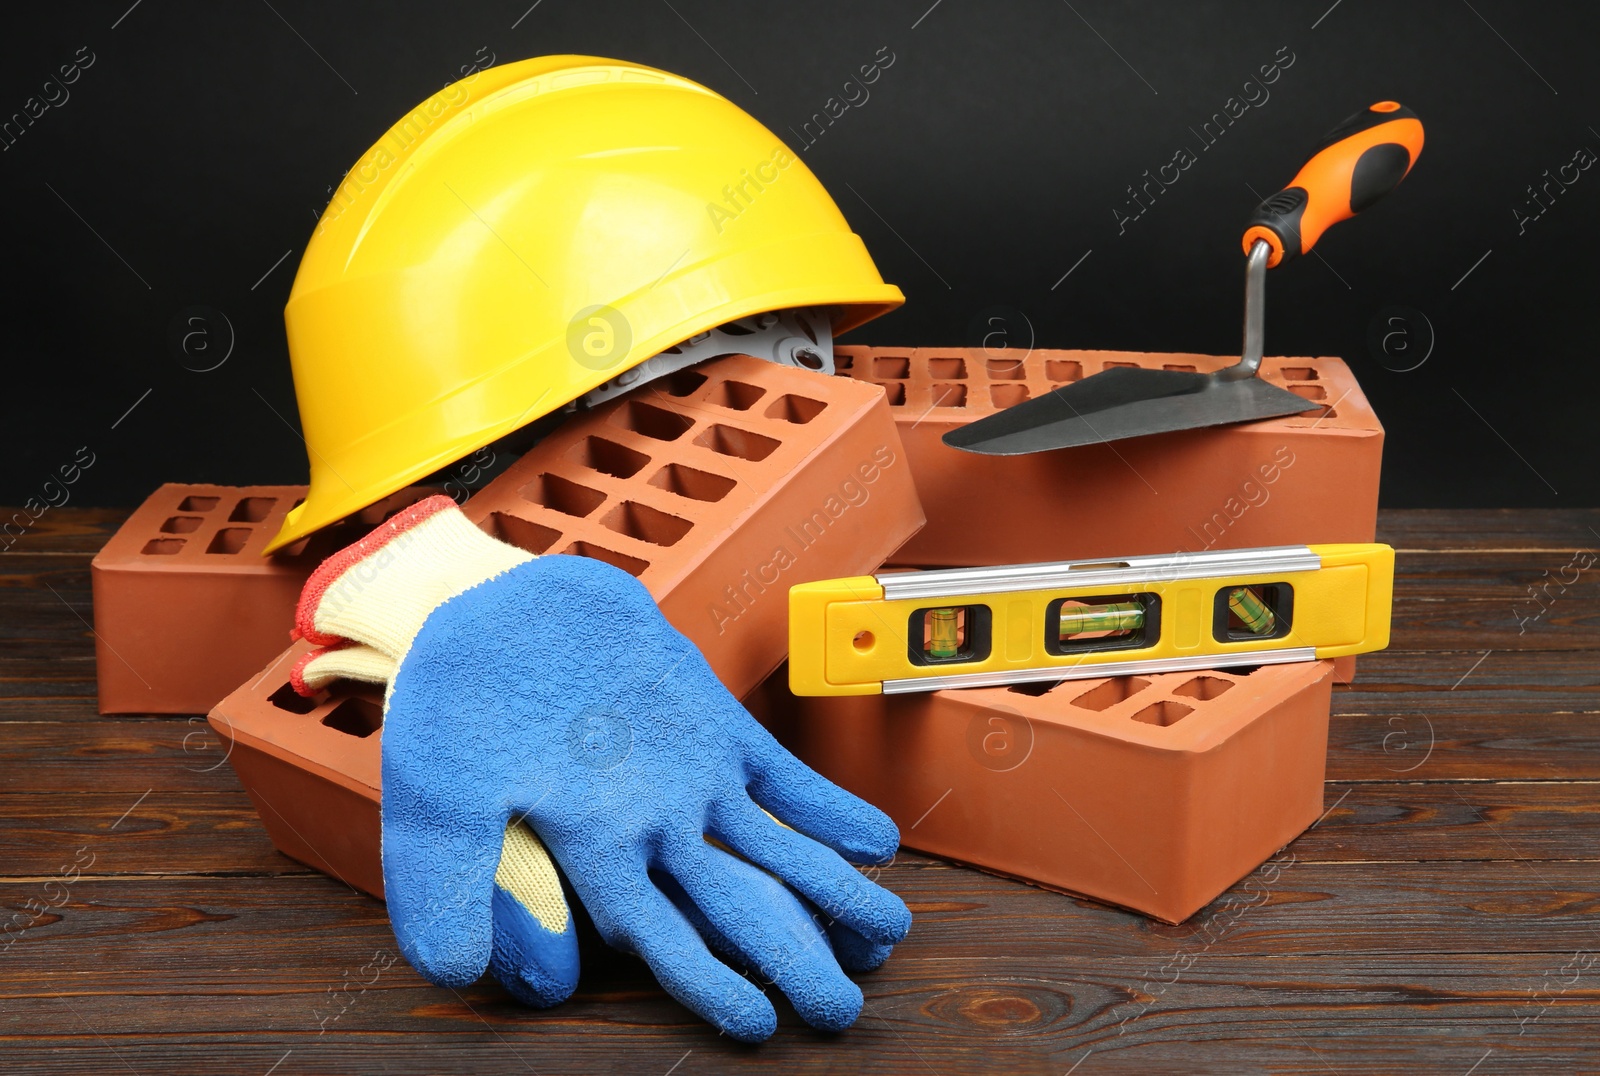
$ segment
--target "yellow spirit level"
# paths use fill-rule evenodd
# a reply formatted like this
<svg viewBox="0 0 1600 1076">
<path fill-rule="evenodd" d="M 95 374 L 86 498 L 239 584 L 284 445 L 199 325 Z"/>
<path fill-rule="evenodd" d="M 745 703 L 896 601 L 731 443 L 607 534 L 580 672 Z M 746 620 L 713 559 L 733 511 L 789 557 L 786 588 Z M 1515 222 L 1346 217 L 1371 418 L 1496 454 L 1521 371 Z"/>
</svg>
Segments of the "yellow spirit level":
<svg viewBox="0 0 1600 1076">
<path fill-rule="evenodd" d="M 884 574 L 805 583 L 790 590 L 790 687 L 799 696 L 886 694 L 1003 684 L 1293 662 L 1344 656 L 1383 649 L 1389 641 L 1394 549 L 1383 544 L 1333 544 L 1138 556 L 1113 561 L 1069 562 Z"/>
</svg>

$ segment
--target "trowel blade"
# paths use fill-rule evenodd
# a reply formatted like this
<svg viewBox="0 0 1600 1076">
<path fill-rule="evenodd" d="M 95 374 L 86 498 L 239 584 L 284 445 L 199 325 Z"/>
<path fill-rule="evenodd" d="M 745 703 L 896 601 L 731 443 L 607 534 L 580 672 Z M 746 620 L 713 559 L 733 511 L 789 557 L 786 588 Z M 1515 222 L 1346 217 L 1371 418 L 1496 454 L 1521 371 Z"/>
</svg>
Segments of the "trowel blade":
<svg viewBox="0 0 1600 1076">
<path fill-rule="evenodd" d="M 1118 367 L 1106 370 L 947 433 L 942 440 L 954 448 L 985 455 L 1018 455 L 1125 439 L 1153 434 L 1265 419 L 1317 409 L 1320 405 L 1255 377 L 1223 380 L 1211 374 Z"/>
</svg>

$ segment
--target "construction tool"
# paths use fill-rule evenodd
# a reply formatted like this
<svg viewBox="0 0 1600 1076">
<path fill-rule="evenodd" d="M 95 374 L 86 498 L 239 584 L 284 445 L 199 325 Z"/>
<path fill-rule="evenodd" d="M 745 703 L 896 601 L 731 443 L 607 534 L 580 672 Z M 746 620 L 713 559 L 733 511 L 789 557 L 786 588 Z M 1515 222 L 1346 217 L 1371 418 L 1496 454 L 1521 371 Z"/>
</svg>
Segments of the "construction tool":
<svg viewBox="0 0 1600 1076">
<path fill-rule="evenodd" d="M 799 696 L 887 694 L 1119 675 L 1241 667 L 1339 657 L 1382 649 L 1389 643 L 1394 550 L 1383 544 L 1329 544 L 1128 557 L 1115 561 L 1084 561 L 882 574 L 800 584 L 790 589 L 790 687 Z"/>
<path fill-rule="evenodd" d="M 1247 258 L 1243 350 L 1240 362 L 1210 374 L 1114 367 L 946 433 L 942 441 L 954 448 L 987 455 L 1015 455 L 1299 413 L 1320 406 L 1258 377 L 1263 351 L 1265 271 L 1310 250 L 1327 228 L 1373 205 L 1401 182 L 1420 154 L 1424 138 L 1422 124 L 1412 111 L 1393 101 L 1382 101 L 1352 116 L 1329 133 L 1289 186 L 1261 202 L 1248 223 L 1241 242 Z"/>
</svg>

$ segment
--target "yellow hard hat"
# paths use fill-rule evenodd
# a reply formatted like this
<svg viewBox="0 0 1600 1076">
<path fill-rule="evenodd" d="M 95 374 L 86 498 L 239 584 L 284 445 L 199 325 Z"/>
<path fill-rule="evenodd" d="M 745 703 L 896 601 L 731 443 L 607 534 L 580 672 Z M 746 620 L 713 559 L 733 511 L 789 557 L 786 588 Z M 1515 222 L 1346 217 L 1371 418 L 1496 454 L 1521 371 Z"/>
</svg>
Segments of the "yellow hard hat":
<svg viewBox="0 0 1600 1076">
<path fill-rule="evenodd" d="M 549 56 L 483 70 L 443 89 L 404 116 L 348 172 L 325 211 L 301 262 L 284 316 L 311 479 L 306 501 L 290 512 L 268 553 L 328 525 L 575 399 L 677 343 L 752 314 L 801 307 L 828 308 L 837 334 L 902 304 L 900 289 L 886 283 L 819 180 L 779 139 L 733 103 L 694 82 L 651 68 L 589 56 Z"/>
</svg>

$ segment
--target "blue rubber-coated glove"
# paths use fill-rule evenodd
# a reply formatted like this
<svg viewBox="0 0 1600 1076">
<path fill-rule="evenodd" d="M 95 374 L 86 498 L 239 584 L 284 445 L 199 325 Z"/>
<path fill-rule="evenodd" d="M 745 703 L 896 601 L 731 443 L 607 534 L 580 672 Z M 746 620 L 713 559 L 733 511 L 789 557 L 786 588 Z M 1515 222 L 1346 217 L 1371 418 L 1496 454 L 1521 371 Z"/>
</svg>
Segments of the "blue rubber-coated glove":
<svg viewBox="0 0 1600 1076">
<path fill-rule="evenodd" d="M 839 964 L 867 969 L 905 935 L 911 918 L 903 903 L 849 866 L 888 859 L 899 840 L 888 816 L 816 775 L 776 743 L 723 688 L 693 645 L 666 622 L 648 593 L 633 577 L 600 562 L 569 556 L 530 557 L 482 535 L 463 520 L 447 538 L 389 547 L 391 567 L 424 550 L 426 568 L 410 570 L 404 597 L 427 609 L 390 684 L 383 735 L 383 845 L 386 892 L 397 937 L 407 958 L 434 982 L 463 986 L 483 973 L 493 947 L 493 882 L 505 825 L 524 818 L 554 856 L 607 942 L 644 957 L 667 991 L 737 1039 L 754 1042 L 772 1033 L 776 1015 L 760 988 L 711 955 L 699 931 L 786 994 L 805 1020 L 825 1029 L 846 1028 L 860 1011 L 861 995 Z M 345 618 L 377 597 L 388 618 L 400 603 L 379 570 L 359 579 L 361 554 L 326 580 L 319 601 Z M 515 555 L 493 570 L 482 541 Z M 826 932 L 777 878 L 821 911 Z"/>
<path fill-rule="evenodd" d="M 521 1003 L 540 1008 L 555 1006 L 570 997 L 578 985 L 580 966 L 576 929 L 559 875 L 546 849 L 524 822 L 513 821 L 506 826 L 493 894 L 493 944 L 489 966 L 491 972 Z M 350 679 L 387 686 L 396 669 L 399 658 L 374 647 L 312 630 L 324 646 L 299 660 L 289 678 L 298 693 L 308 697 L 335 680 Z"/>
</svg>

